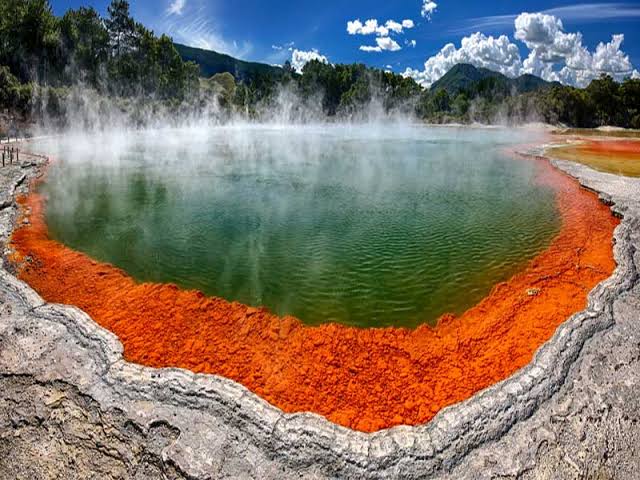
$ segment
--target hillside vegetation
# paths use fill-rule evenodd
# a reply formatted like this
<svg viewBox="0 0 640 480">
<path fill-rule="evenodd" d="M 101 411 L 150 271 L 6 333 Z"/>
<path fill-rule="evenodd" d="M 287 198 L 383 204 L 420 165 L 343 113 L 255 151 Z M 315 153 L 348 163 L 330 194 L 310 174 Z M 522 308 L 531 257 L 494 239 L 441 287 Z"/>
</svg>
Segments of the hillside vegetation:
<svg viewBox="0 0 640 480">
<path fill-rule="evenodd" d="M 187 46 L 182 44 L 174 43 L 175 48 L 185 62 L 192 62 L 198 65 L 200 75 L 207 78 L 219 73 L 230 73 L 237 79 L 241 81 L 249 81 L 261 75 L 270 75 L 276 78 L 282 77 L 284 72 L 282 68 L 269 65 L 262 63 L 243 61 L 222 53 Z"/>
<path fill-rule="evenodd" d="M 559 82 L 548 82 L 538 77 L 528 74 L 523 75 L 516 78 L 510 78 L 500 73 L 484 68 L 477 68 L 469 64 L 458 64 L 432 85 L 430 90 L 437 91 L 441 89 L 446 91 L 449 95 L 454 96 L 460 93 L 465 93 L 471 96 L 485 94 L 492 91 L 494 95 L 508 96 L 550 88 L 552 86 L 560 86 Z"/>
<path fill-rule="evenodd" d="M 432 122 L 516 123 L 526 121 L 541 121 L 577 127 L 594 127 L 605 125 L 640 128 L 640 80 L 627 80 L 621 84 L 606 76 L 594 81 L 585 89 L 573 88 L 526 75 L 513 79 L 498 73 L 465 64 L 457 65 L 427 90 L 411 79 L 360 64 L 334 65 L 313 61 L 307 64 L 299 75 L 288 62 L 282 67 L 244 61 L 222 54 L 176 44 L 166 35 L 158 36 L 131 17 L 127 0 L 113 0 L 104 18 L 90 6 L 70 9 L 61 17 L 55 17 L 47 0 L 0 0 L 0 112 L 8 111 L 10 117 L 58 126 L 79 122 L 86 126 L 109 124 L 114 116 L 128 118 L 133 125 L 143 125 L 151 119 L 176 122 L 185 117 L 208 118 L 222 123 L 234 117 L 295 122 L 340 119 L 362 120 L 389 115 Z M 0 113 L 0 131 L 3 123 Z"/>
</svg>

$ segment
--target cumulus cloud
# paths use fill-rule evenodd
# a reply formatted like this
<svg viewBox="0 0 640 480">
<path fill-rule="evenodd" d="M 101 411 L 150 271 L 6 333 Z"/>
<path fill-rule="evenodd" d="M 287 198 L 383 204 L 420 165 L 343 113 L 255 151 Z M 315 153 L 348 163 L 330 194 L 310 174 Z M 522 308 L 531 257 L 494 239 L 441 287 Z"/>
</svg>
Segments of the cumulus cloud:
<svg viewBox="0 0 640 480">
<path fill-rule="evenodd" d="M 624 40 L 624 34 L 612 35 L 612 40 L 607 43 L 599 43 L 594 53 L 590 54 L 584 47 L 580 47 L 579 54 L 576 55 L 577 59 L 569 58 L 566 63 L 566 65 L 558 74 L 559 80 L 564 83 L 581 86 L 587 86 L 592 80 L 598 78 L 602 74 L 608 74 L 618 81 L 622 81 L 627 78 L 637 76 L 637 72 L 634 68 L 628 56 L 621 50 L 621 46 Z"/>
<path fill-rule="evenodd" d="M 539 56 L 542 61 L 556 63 L 576 53 L 582 44 L 582 35 L 579 33 L 564 33 L 562 21 L 554 16 L 540 13 L 523 13 L 515 19 L 515 30 L 514 37 L 522 42 Z"/>
<path fill-rule="evenodd" d="M 360 50 L 367 52 L 397 51 L 401 49 L 401 47 L 396 41 L 389 37 L 379 37 L 375 39 L 377 44 L 376 46 L 359 46 Z"/>
<path fill-rule="evenodd" d="M 515 19 L 515 38 L 523 42 L 531 51 L 523 66 L 523 72 L 540 76 L 548 80 L 556 80 L 570 85 L 585 86 L 603 73 L 608 74 L 620 81 L 632 75 L 634 70 L 629 57 L 621 49 L 624 38 L 623 34 L 613 35 L 611 41 L 607 43 L 600 42 L 592 54 L 583 44 L 583 38 L 581 32 L 565 33 L 562 21 L 553 15 L 541 13 L 523 13 Z"/>
<path fill-rule="evenodd" d="M 173 0 L 167 9 L 166 13 L 169 15 L 177 15 L 179 16 L 183 14 L 184 7 L 186 6 L 186 0 Z"/>
<path fill-rule="evenodd" d="M 392 20 L 388 20 L 385 25 L 387 29 L 396 33 L 402 33 L 403 29 L 403 25 L 400 23 L 396 22 Z"/>
<path fill-rule="evenodd" d="M 347 32 L 351 35 L 370 35 L 374 34 L 381 37 L 387 37 L 392 32 L 396 34 L 402 34 L 405 29 L 410 29 L 415 26 L 413 21 L 409 19 L 404 20 L 401 22 L 397 22 L 393 20 L 388 20 L 383 24 L 379 23 L 377 19 L 371 19 L 367 20 L 363 23 L 360 19 L 347 22 Z"/>
<path fill-rule="evenodd" d="M 426 18 L 430 20 L 432 15 L 436 10 L 438 6 L 439 5 L 432 0 L 423 0 L 423 4 L 422 6 L 421 13 L 422 17 Z"/>
<path fill-rule="evenodd" d="M 295 48 L 292 53 L 291 60 L 291 64 L 293 68 L 297 73 L 301 73 L 305 65 L 309 62 L 313 60 L 317 60 L 323 63 L 328 63 L 328 60 L 326 56 L 320 54 L 317 49 L 313 49 L 309 51 L 302 51 Z"/>
<path fill-rule="evenodd" d="M 377 45 L 380 49 L 386 51 L 397 51 L 401 49 L 400 45 L 394 40 L 388 37 L 376 38 Z"/>
<path fill-rule="evenodd" d="M 478 32 L 462 39 L 460 49 L 451 43 L 444 46 L 437 54 L 426 61 L 422 71 L 408 68 L 403 75 L 412 77 L 423 86 L 429 86 L 443 76 L 455 65 L 461 63 L 467 63 L 497 71 L 509 76 L 517 76 L 521 70 L 522 63 L 518 47 L 504 35 L 497 38 L 483 34 Z"/>
<path fill-rule="evenodd" d="M 566 84 L 583 87 L 602 74 L 608 74 L 620 81 L 637 74 L 627 54 L 622 51 L 623 34 L 613 35 L 610 42 L 598 44 L 592 53 L 583 43 L 583 35 L 579 32 L 566 32 L 561 20 L 553 15 L 542 13 L 522 13 L 514 19 L 514 38 L 524 44 L 529 50 L 528 56 L 522 62 L 518 47 L 503 35 L 497 38 L 478 32 L 462 39 L 460 49 L 451 43 L 446 45 L 434 56 L 426 60 L 423 71 L 407 68 L 403 75 L 412 77 L 425 86 L 429 86 L 443 76 L 450 68 L 459 63 L 470 63 L 477 67 L 485 67 L 512 77 L 527 73 L 533 74 L 550 81 L 559 81 Z"/>
<path fill-rule="evenodd" d="M 376 45 L 360 45 L 359 50 L 367 52 L 398 51 L 402 48 L 398 42 L 390 37 L 391 34 L 400 35 L 406 30 L 414 28 L 415 24 L 412 20 L 406 19 L 401 22 L 391 20 L 387 20 L 384 24 L 380 24 L 377 19 L 371 19 L 367 20 L 363 23 L 360 19 L 347 22 L 347 32 L 351 35 L 376 35 Z"/>
<path fill-rule="evenodd" d="M 405 45 L 409 47 L 415 48 L 417 44 L 416 40 L 414 39 L 410 40 L 405 40 Z"/>
<path fill-rule="evenodd" d="M 531 48 L 536 45 L 549 44 L 554 42 L 563 29 L 562 21 L 553 16 L 540 13 L 521 13 L 515 20 L 515 30 L 514 37 L 524 42 Z"/>
<path fill-rule="evenodd" d="M 347 32 L 351 35 L 368 35 L 373 34 L 384 35 L 388 35 L 388 29 L 385 28 L 378 25 L 378 21 L 375 19 L 371 19 L 367 20 L 363 23 L 358 19 L 352 21 L 348 21 L 347 26 Z"/>
</svg>

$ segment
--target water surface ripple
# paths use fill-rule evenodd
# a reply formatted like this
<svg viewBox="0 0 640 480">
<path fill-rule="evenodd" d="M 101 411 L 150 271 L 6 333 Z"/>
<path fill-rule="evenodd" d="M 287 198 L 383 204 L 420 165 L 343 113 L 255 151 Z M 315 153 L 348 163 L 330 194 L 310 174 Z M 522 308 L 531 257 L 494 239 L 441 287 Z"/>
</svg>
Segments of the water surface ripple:
<svg viewBox="0 0 640 480">
<path fill-rule="evenodd" d="M 334 321 L 357 326 L 415 326 L 426 321 L 432 323 L 445 312 L 461 313 L 484 297 L 496 283 L 507 279 L 547 245 L 559 229 L 553 191 L 536 181 L 536 164 L 503 153 L 510 146 L 530 139 L 510 131 L 411 127 L 242 127 L 193 130 L 154 131 L 125 136 L 100 136 L 40 142 L 37 148 L 57 156 L 43 188 L 47 195 L 47 220 L 52 237 L 101 261 L 112 263 L 141 281 L 169 282 L 254 306 L 264 305 L 280 315 L 291 314 L 310 324 Z"/>
</svg>

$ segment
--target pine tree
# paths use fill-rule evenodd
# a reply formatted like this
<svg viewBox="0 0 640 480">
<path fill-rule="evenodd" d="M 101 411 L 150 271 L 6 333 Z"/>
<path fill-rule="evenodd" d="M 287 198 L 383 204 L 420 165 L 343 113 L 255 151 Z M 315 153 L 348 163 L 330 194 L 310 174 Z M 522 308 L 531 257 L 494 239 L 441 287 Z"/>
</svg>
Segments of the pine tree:
<svg viewBox="0 0 640 480">
<path fill-rule="evenodd" d="M 126 0 L 113 0 L 108 9 L 108 17 L 105 22 L 109 35 L 110 44 L 113 56 L 119 57 L 124 53 L 128 52 L 133 47 L 132 43 L 135 32 L 135 23 L 129 12 L 129 2 Z"/>
</svg>

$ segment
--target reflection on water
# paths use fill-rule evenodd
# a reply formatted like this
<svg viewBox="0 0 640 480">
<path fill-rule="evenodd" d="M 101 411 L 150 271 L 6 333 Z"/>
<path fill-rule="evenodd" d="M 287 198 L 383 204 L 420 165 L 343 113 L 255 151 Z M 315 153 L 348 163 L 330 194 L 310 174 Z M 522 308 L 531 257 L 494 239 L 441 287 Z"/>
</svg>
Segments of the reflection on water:
<svg viewBox="0 0 640 480">
<path fill-rule="evenodd" d="M 501 153 L 508 144 L 525 141 L 520 135 L 498 130 L 432 129 L 413 127 L 376 129 L 337 126 L 296 128 L 240 127 L 201 131 L 146 132 L 126 137 L 68 138 L 59 143 L 46 142 L 36 148 L 55 153 L 58 160 L 52 167 L 44 190 L 48 194 L 47 219 L 52 237 L 97 259 L 115 264 L 140 281 L 170 282 L 255 306 L 263 305 L 280 314 L 291 314 L 310 324 L 334 321 L 360 326 L 415 325 L 434 321 L 445 312 L 462 313 L 546 246 L 558 229 L 553 192 L 535 182 L 536 163 L 511 158 Z"/>
</svg>

